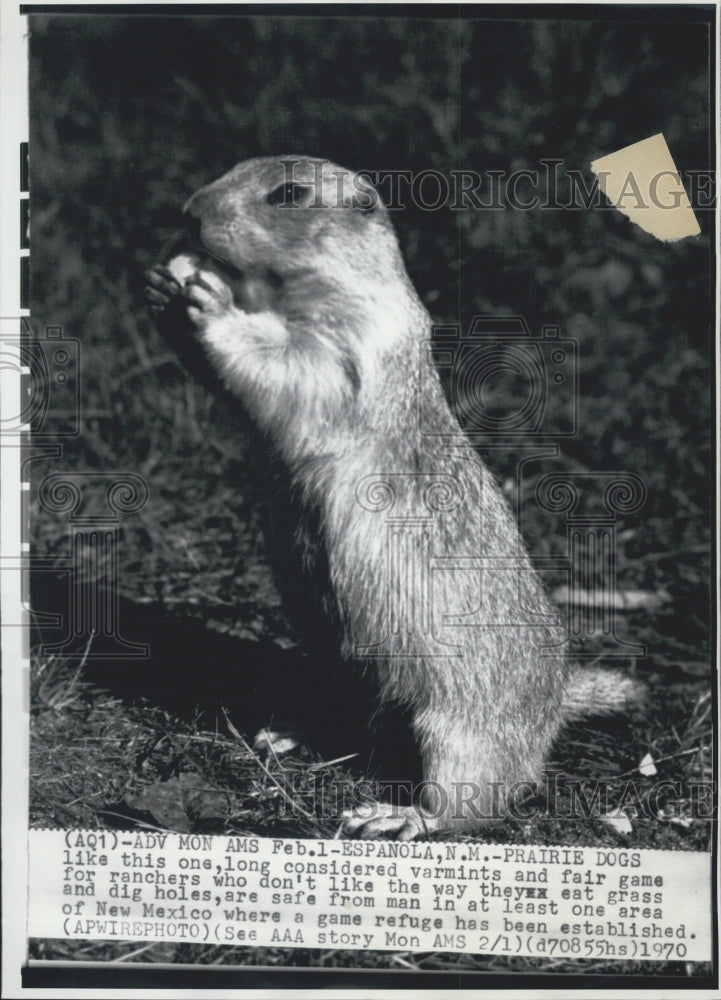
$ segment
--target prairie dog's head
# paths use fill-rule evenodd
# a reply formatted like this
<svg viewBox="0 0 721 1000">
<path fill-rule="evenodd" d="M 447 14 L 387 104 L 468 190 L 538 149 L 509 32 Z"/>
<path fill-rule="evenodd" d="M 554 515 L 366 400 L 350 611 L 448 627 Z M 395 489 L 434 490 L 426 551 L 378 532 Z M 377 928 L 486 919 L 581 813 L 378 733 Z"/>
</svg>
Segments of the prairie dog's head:
<svg viewBox="0 0 721 1000">
<path fill-rule="evenodd" d="M 184 210 L 195 228 L 198 243 L 212 258 L 245 274 L 263 272 L 283 282 L 296 273 L 315 271 L 335 284 L 396 281 L 405 279 L 405 271 L 388 213 L 379 196 L 364 176 L 322 159 L 290 155 L 246 160 L 192 196 Z"/>
<path fill-rule="evenodd" d="M 365 177 L 322 159 L 288 156 L 246 160 L 217 180 L 196 192 L 185 205 L 185 233 L 167 266 L 179 284 L 192 286 L 195 277 L 211 271 L 231 293 L 232 305 L 224 319 L 204 328 L 203 343 L 212 345 L 212 363 L 228 392 L 243 401 L 256 420 L 282 440 L 288 453 L 310 455 L 332 446 L 327 438 L 352 421 L 377 419 L 379 398 L 396 365 L 414 357 L 414 341 L 428 335 L 426 315 L 409 280 L 386 207 Z"/>
</svg>

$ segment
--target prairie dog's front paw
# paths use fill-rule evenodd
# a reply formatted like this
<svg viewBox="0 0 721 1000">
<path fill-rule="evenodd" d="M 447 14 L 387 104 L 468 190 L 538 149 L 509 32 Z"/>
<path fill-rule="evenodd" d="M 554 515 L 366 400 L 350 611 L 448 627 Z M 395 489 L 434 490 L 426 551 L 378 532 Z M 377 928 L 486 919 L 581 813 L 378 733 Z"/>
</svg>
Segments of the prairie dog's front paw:
<svg viewBox="0 0 721 1000">
<path fill-rule="evenodd" d="M 151 311 L 157 315 L 161 314 L 173 298 L 181 294 L 181 286 L 170 268 L 162 265 L 156 265 L 144 273 L 147 283 L 144 292 L 146 300 Z"/>
<path fill-rule="evenodd" d="M 232 291 L 224 281 L 216 274 L 208 271 L 197 271 L 186 280 L 182 290 L 182 295 L 187 303 L 187 315 L 196 326 L 204 327 L 213 321 L 222 318 L 231 313 L 234 307 L 234 303 Z"/>
</svg>

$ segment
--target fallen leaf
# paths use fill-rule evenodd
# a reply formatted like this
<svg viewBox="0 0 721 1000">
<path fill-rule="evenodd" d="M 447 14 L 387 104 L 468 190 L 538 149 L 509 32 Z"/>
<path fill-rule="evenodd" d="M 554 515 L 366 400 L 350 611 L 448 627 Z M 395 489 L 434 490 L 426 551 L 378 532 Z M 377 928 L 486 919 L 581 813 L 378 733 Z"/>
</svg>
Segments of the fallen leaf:
<svg viewBox="0 0 721 1000">
<path fill-rule="evenodd" d="M 227 818 L 231 807 L 231 803 L 229 794 L 208 784 L 202 776 L 194 772 L 184 772 L 178 776 L 162 781 L 157 781 L 143 788 L 139 794 L 125 797 L 125 802 L 131 809 L 149 812 L 162 827 L 179 832 L 189 832 L 197 820 L 215 820 Z"/>
<path fill-rule="evenodd" d="M 644 776 L 652 776 L 657 774 L 657 769 L 653 758 L 651 754 L 647 753 L 640 762 L 638 770 Z"/>
<path fill-rule="evenodd" d="M 613 828 L 617 832 L 623 834 L 630 834 L 633 830 L 632 825 L 626 813 L 621 809 L 616 809 L 600 816 L 601 821 Z"/>
</svg>

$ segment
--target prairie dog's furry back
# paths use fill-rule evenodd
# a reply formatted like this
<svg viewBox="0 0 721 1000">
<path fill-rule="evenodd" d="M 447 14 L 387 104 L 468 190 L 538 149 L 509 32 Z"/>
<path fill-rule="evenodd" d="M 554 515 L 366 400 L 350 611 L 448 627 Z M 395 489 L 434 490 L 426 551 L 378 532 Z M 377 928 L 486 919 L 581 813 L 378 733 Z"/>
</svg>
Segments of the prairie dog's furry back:
<svg viewBox="0 0 721 1000">
<path fill-rule="evenodd" d="M 408 277 L 386 208 L 360 176 L 324 161 L 297 156 L 248 160 L 194 195 L 185 207 L 192 239 L 166 264 L 149 271 L 148 298 L 166 334 L 195 368 L 205 367 L 258 431 L 264 444 L 272 507 L 267 541 L 282 594 L 311 647 L 331 651 L 339 670 L 374 667 L 380 705 L 397 705 L 409 714 L 428 784 L 419 809 L 366 820 L 350 818 L 348 828 L 368 836 L 389 829 L 406 838 L 428 829 L 473 826 L 498 813 L 518 782 L 536 782 L 564 718 L 578 717 L 584 707 L 617 709 L 637 694 L 632 684 L 598 670 L 592 677 L 569 667 L 563 652 L 564 633 L 527 556 L 514 519 L 492 476 L 462 435 L 432 368 L 421 375 L 421 346 L 431 336 L 431 322 Z"/>
</svg>

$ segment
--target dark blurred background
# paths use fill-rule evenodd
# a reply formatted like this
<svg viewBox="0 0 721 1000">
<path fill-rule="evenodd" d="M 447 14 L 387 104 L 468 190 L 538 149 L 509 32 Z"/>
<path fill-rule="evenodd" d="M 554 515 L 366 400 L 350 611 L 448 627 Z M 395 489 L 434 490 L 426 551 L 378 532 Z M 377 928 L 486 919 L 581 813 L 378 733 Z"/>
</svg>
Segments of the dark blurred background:
<svg viewBox="0 0 721 1000">
<path fill-rule="evenodd" d="M 32 310 L 37 324 L 59 324 L 82 344 L 83 434 L 65 446 L 62 467 L 138 471 L 150 484 L 151 500 L 140 516 L 126 519 L 121 582 L 124 590 L 176 599 L 200 576 L 221 603 L 237 601 L 245 584 L 257 595 L 257 532 L 245 467 L 230 450 L 207 395 L 188 381 L 147 318 L 139 295 L 142 269 L 154 262 L 173 214 L 193 191 L 248 156 L 296 152 L 329 158 L 354 169 L 423 171 L 539 169 L 542 158 L 560 159 L 561 195 L 566 169 L 581 171 L 590 188 L 590 160 L 662 131 L 680 170 L 709 170 L 712 140 L 708 25 L 698 11 L 616 9 L 617 22 L 572 18 L 575 8 L 558 8 L 557 19 L 498 18 L 418 16 L 411 16 L 323 16 L 323 7 L 308 16 L 33 16 L 31 20 L 31 98 Z M 707 540 L 711 324 L 712 213 L 699 213 L 702 236 L 664 245 L 612 210 L 415 210 L 407 198 L 404 209 L 393 213 L 410 274 L 436 322 L 467 324 L 474 315 L 523 315 L 535 335 L 549 322 L 579 343 L 580 427 L 548 469 L 633 471 L 643 478 L 650 494 L 640 516 L 627 531 L 619 568 L 633 586 L 673 587 L 694 617 L 705 613 L 707 577 L 697 568 Z M 510 493 L 526 442 L 486 453 Z M 524 503 L 524 525 L 535 552 L 555 549 L 539 513 Z M 46 551 L 61 543 L 68 525 L 45 518 L 36 541 Z M 681 553 L 668 568 L 662 557 Z"/>
</svg>

